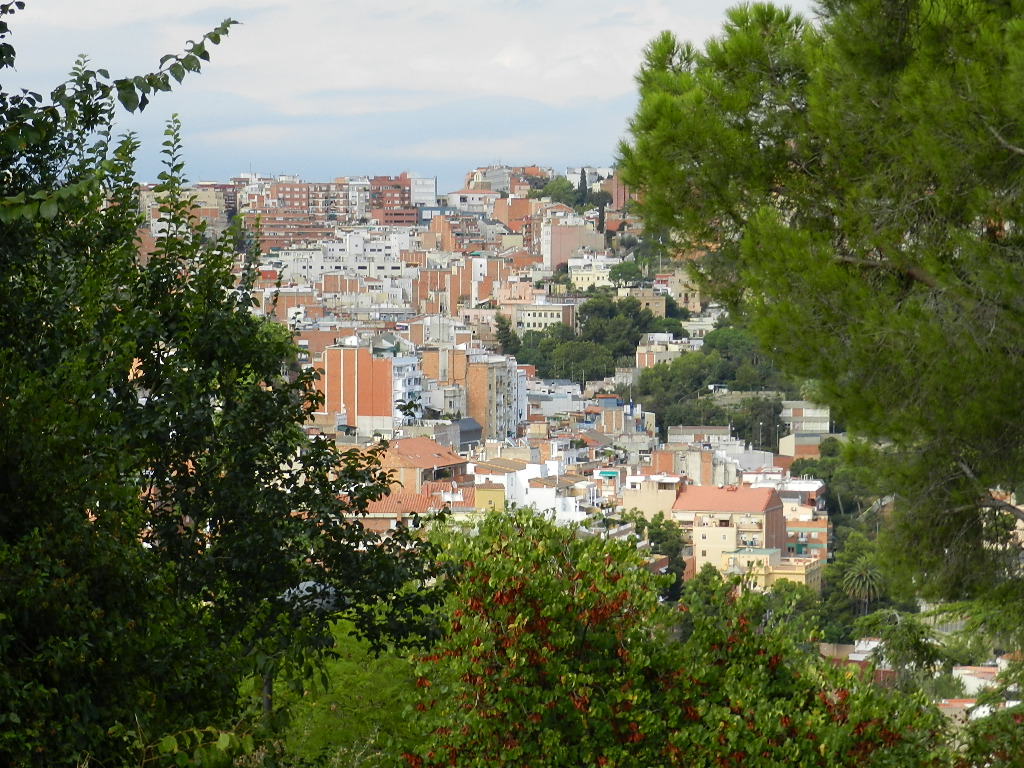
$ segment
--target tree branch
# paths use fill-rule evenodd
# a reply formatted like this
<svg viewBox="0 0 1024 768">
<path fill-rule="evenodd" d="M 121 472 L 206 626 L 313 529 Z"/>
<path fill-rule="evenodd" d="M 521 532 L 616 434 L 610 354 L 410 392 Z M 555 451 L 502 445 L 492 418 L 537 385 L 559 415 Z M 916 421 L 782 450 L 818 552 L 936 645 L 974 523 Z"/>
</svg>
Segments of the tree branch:
<svg viewBox="0 0 1024 768">
<path fill-rule="evenodd" d="M 980 504 L 983 508 L 996 509 L 1007 512 L 1015 517 L 1019 521 L 1024 522 L 1024 510 L 1010 503 L 989 495 L 989 496 L 981 500 Z"/>
</svg>

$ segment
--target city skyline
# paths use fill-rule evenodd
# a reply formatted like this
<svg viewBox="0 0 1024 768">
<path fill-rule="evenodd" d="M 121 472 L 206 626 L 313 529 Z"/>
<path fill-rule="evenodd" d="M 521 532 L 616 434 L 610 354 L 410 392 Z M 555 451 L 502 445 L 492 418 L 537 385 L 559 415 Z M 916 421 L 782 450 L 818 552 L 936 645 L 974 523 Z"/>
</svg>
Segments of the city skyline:
<svg viewBox="0 0 1024 768">
<path fill-rule="evenodd" d="M 439 193 L 460 188 L 464 174 L 477 166 L 539 164 L 563 174 L 567 166 L 610 166 L 636 103 L 634 80 L 646 44 L 665 28 L 698 45 L 719 32 L 731 2 L 645 2 L 627 5 L 606 0 L 541 3 L 531 0 L 465 5 L 448 0 L 353 7 L 317 0 L 296 4 L 270 0 L 222 0 L 216 4 L 187 0 L 172 5 L 144 5 L 128 0 L 100 0 L 86 5 L 63 0 L 31 1 L 9 20 L 18 59 L 4 86 L 47 92 L 65 78 L 80 53 L 88 56 L 91 67 L 108 69 L 113 77 L 153 71 L 162 55 L 177 52 L 228 17 L 240 22 L 212 53 L 201 76 L 189 77 L 170 94 L 160 94 L 142 115 L 119 115 L 118 130 L 136 132 L 142 142 L 137 167 L 139 181 L 154 181 L 159 170 L 162 132 L 172 113 L 181 116 L 187 176 L 191 181 L 224 180 L 240 173 L 293 174 L 314 182 L 344 175 L 413 173 L 437 177 Z"/>
</svg>

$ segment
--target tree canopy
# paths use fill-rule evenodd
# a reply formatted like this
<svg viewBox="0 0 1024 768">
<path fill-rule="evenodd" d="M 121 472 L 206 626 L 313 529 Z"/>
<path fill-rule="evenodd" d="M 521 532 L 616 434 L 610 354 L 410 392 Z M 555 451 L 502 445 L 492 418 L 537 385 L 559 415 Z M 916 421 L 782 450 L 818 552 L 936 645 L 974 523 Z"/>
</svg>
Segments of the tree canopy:
<svg viewBox="0 0 1024 768">
<path fill-rule="evenodd" d="M 147 259 L 139 259 L 137 229 L 141 223 L 132 169 L 136 141 L 113 136 L 117 102 L 132 112 L 200 66 L 231 25 L 228 21 L 177 56 L 167 56 L 153 74 L 117 80 L 79 60 L 67 81 L 46 98 L 32 93 L 0 92 L 0 465 L 0 763 L 19 765 L 147 764 L 219 745 L 253 744 L 247 682 L 255 676 L 269 695 L 274 680 L 298 681 L 308 676 L 331 645 L 328 620 L 347 614 L 370 640 L 426 630 L 415 621 L 433 594 L 417 585 L 426 573 L 424 547 L 404 531 L 384 541 L 363 527 L 358 518 L 368 502 L 388 492 L 390 482 L 373 453 L 341 452 L 332 444 L 307 438 L 301 426 L 318 403 L 310 372 L 291 368 L 297 350 L 290 337 L 253 313 L 254 260 L 234 254 L 235 232 L 212 238 L 195 218 L 185 184 L 177 121 L 167 128 L 160 184 L 160 235 Z M 24 3 L 0 4 L 0 70 L 9 74 L 15 60 L 7 21 Z"/>
<path fill-rule="evenodd" d="M 405 758 L 411 767 L 525 764 L 536 766 L 712 766 L 797 765 L 820 766 L 944 765 L 946 758 L 940 715 L 914 696 L 892 697 L 863 677 L 842 671 L 819 657 L 808 627 L 793 611 L 804 596 L 791 588 L 765 594 L 739 588 L 708 568 L 684 586 L 678 605 L 670 608 L 657 600 L 666 580 L 650 575 L 631 544 L 575 535 L 573 528 L 561 528 L 528 509 L 488 516 L 473 536 L 454 536 L 446 549 L 455 586 L 445 638 L 421 660 L 418 711 L 425 741 L 410 746 Z"/>
<path fill-rule="evenodd" d="M 1024 68 L 1021 8 L 1013 2 L 823 0 L 817 26 L 789 11 L 758 3 L 729 10 L 723 33 L 700 50 L 665 33 L 650 44 L 638 80 L 641 100 L 620 150 L 622 175 L 640 192 L 644 221 L 668 233 L 678 248 L 711 250 L 695 264 L 708 288 L 749 321 L 750 328 L 783 371 L 816 381 L 821 397 L 850 430 L 888 446 L 888 480 L 899 493 L 897 540 L 890 553 L 918 575 L 916 585 L 932 596 L 988 598 L 1021 605 L 1020 545 L 1009 532 L 1024 516 L 1010 501 L 1024 478 L 1024 388 L 1022 339 L 1024 126 L 1020 119 Z"/>
</svg>

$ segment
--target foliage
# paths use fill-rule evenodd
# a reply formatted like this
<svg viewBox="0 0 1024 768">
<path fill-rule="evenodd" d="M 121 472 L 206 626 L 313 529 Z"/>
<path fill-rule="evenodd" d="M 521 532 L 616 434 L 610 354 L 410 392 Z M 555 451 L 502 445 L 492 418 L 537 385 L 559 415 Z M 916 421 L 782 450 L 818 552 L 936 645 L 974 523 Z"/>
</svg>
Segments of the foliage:
<svg viewBox="0 0 1024 768">
<path fill-rule="evenodd" d="M 963 747 L 960 755 L 955 763 L 955 768 L 973 768 L 978 765 L 987 768 L 1011 768 L 1019 764 L 1021 754 L 1024 754 L 1024 707 L 1018 706 L 994 712 L 969 724 L 965 730 Z"/>
<path fill-rule="evenodd" d="M 874 608 L 876 612 L 898 610 L 902 615 L 917 611 L 916 602 L 898 594 L 893 594 L 891 572 L 879 559 L 877 543 L 854 525 L 843 529 L 836 537 L 833 561 L 826 565 L 823 576 L 823 589 L 821 597 L 821 626 L 825 641 L 848 643 L 853 641 L 857 635 L 856 622 Z"/>
<path fill-rule="evenodd" d="M 287 695 L 291 715 L 286 733 L 287 753 L 300 760 L 318 761 L 327 768 L 334 766 L 393 766 L 401 762 L 397 744 L 409 738 L 409 721 L 403 712 L 413 699 L 416 678 L 412 662 L 405 656 L 390 649 L 376 655 L 367 642 L 358 640 L 351 634 L 352 625 L 343 621 L 334 628 L 335 655 L 325 663 L 323 671 L 328 683 L 324 690 L 314 685 L 298 693 Z"/>
<path fill-rule="evenodd" d="M 861 440 L 850 440 L 844 444 L 831 437 L 821 441 L 819 448 L 820 459 L 801 458 L 794 461 L 790 468 L 791 476 L 807 476 L 819 479 L 826 483 L 826 501 L 830 515 L 839 516 L 870 511 L 883 494 L 884 484 L 884 465 L 890 459 L 885 452 Z M 877 517 L 877 513 L 871 510 L 871 515 Z"/>
<path fill-rule="evenodd" d="M 607 348 L 613 358 L 627 356 L 634 358 L 638 343 L 644 334 L 655 332 L 674 332 L 681 336 L 681 325 L 676 321 L 656 316 L 649 309 L 643 308 L 637 299 L 630 297 L 614 300 L 608 296 L 591 298 L 578 308 L 579 335 L 581 340 L 594 342 Z"/>
<path fill-rule="evenodd" d="M 1004 495 L 1020 490 L 1023 443 L 1019 438 L 1024 400 L 1021 340 L 1022 171 L 1024 167 L 1024 127 L 1020 119 L 1024 63 L 1019 5 L 1011 2 L 826 0 L 816 28 L 789 11 L 755 3 L 730 10 L 723 32 L 700 50 L 666 33 L 650 44 L 639 76 L 640 102 L 619 164 L 627 183 L 639 191 L 645 225 L 671 233 L 678 249 L 713 246 L 697 264 L 706 286 L 750 322 L 750 329 L 783 370 L 816 381 L 823 400 L 853 433 L 891 442 L 887 480 L 900 494 L 890 554 L 929 596 L 960 599 L 973 596 L 1004 605 L 1023 605 L 1024 581 L 1019 578 L 1020 545 L 1009 537 L 1010 524 L 1024 516 Z"/>
<path fill-rule="evenodd" d="M 596 343 L 588 341 L 567 341 L 555 347 L 551 355 L 550 365 L 566 377 L 583 385 L 586 381 L 601 379 L 614 373 L 614 361 L 608 349 Z"/>
<path fill-rule="evenodd" d="M 522 336 L 517 355 L 518 362 L 537 366 L 539 377 L 563 377 L 583 381 L 603 378 L 613 373 L 616 360 L 628 357 L 632 362 L 641 336 L 646 333 L 666 331 L 680 333 L 682 329 L 678 321 L 657 317 L 632 297 L 616 300 L 608 296 L 597 296 L 582 303 L 577 312 L 580 331 L 577 335 L 570 327 L 561 324 L 549 326 L 542 331 L 526 331 Z"/>
<path fill-rule="evenodd" d="M 418 715 L 429 732 L 424 743 L 411 746 L 405 757 L 410 767 L 471 765 L 746 766 L 793 765 L 850 766 L 945 765 L 940 716 L 915 697 L 890 697 L 859 676 L 840 670 L 818 658 L 805 626 L 792 612 L 800 595 L 788 590 L 763 594 L 738 588 L 709 568 L 687 584 L 677 609 L 659 605 L 656 596 L 660 582 L 641 567 L 636 552 L 614 541 L 581 538 L 528 511 L 487 517 L 476 536 L 452 539 L 449 556 L 458 567 L 447 636 L 420 664 Z"/>
<path fill-rule="evenodd" d="M 867 616 L 871 602 L 881 596 L 884 590 L 884 578 L 878 566 L 870 555 L 862 555 L 850 565 L 843 576 L 841 585 L 844 592 L 852 599 L 860 603 L 862 615 Z"/>
<path fill-rule="evenodd" d="M 673 602 L 678 600 L 686 572 L 686 562 L 683 556 L 683 552 L 686 541 L 684 533 L 680 525 L 660 511 L 653 515 L 650 520 L 638 509 L 632 508 L 621 513 L 620 517 L 625 522 L 634 524 L 638 537 L 647 537 L 651 553 L 667 556 L 669 560 L 667 574 L 673 580 L 661 594 L 663 599 Z"/>
<path fill-rule="evenodd" d="M 515 355 L 519 350 L 521 345 L 521 341 L 511 326 L 511 321 L 509 317 L 501 313 L 495 315 L 496 332 L 497 340 L 500 346 L 501 352 L 508 355 Z"/>
<path fill-rule="evenodd" d="M 389 635 L 430 631 L 417 621 L 434 597 L 417 586 L 430 553 L 405 531 L 383 543 L 357 521 L 368 502 L 388 492 L 389 480 L 373 453 L 339 452 L 332 444 L 308 441 L 301 426 L 317 404 L 310 374 L 285 375 L 297 351 L 293 343 L 251 312 L 252 263 L 234 275 L 233 232 L 212 239 L 193 218 L 183 176 L 178 123 L 172 120 L 165 144 L 166 171 L 160 176 L 161 232 L 154 251 L 140 262 L 135 238 L 139 220 L 132 172 L 133 138 L 112 139 L 116 97 L 128 109 L 143 109 L 149 96 L 194 70 L 232 22 L 226 23 L 178 56 L 165 57 L 156 74 L 116 81 L 80 60 L 67 83 L 54 89 L 48 102 L 34 94 L 0 94 L 0 294 L 5 306 L 0 322 L 0 718 L 0 763 L 46 766 L 225 759 L 252 746 L 254 730 L 242 682 L 259 675 L 267 692 L 275 678 L 298 684 L 331 649 L 326 619 L 345 612 L 374 643 Z M 0 4 L 0 39 L 9 33 L 6 20 L 22 3 Z M 3 42 L 1 67 L 13 66 L 14 49 Z"/>
<path fill-rule="evenodd" d="M 897 683 L 906 689 L 915 689 L 921 685 L 922 678 L 932 678 L 944 660 L 945 654 L 933 631 L 917 616 L 890 609 L 876 612 L 858 619 L 856 625 L 856 636 L 878 638 L 880 642 L 874 653 L 875 659 L 890 666 L 897 673 Z"/>
<path fill-rule="evenodd" d="M 733 425 L 739 438 L 760 448 L 776 448 L 776 438 L 786 435 L 785 426 L 781 420 L 782 402 L 773 398 L 753 397 L 727 407 L 716 402 L 708 388 L 713 385 L 744 391 L 757 391 L 778 387 L 784 391 L 788 389 L 786 380 L 757 349 L 749 333 L 733 326 L 706 333 L 704 344 L 699 351 L 685 354 L 668 363 L 660 363 L 642 371 L 636 393 L 647 409 L 656 413 L 660 432 L 664 435 L 669 425 Z"/>
<path fill-rule="evenodd" d="M 529 196 L 535 198 L 542 198 L 547 197 L 556 203 L 561 203 L 571 207 L 577 205 L 577 189 L 563 176 L 556 176 L 544 185 L 543 189 L 537 190 L 531 190 Z"/>
<path fill-rule="evenodd" d="M 637 262 L 633 261 L 623 261 L 614 265 L 609 269 L 608 278 L 615 284 L 639 284 L 644 278 L 643 270 Z"/>
</svg>

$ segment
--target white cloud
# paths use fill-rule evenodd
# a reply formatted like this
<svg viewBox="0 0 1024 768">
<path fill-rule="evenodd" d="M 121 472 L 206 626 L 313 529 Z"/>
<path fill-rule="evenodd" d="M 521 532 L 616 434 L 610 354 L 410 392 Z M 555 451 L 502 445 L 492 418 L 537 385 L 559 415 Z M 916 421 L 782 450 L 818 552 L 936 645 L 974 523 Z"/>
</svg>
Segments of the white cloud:
<svg viewBox="0 0 1024 768">
<path fill-rule="evenodd" d="M 109 68 L 114 76 L 152 70 L 163 53 L 175 52 L 229 16 L 242 22 L 212 53 L 201 77 L 187 79 L 173 94 L 161 96 L 150 108 L 160 115 L 181 112 L 204 148 L 194 161 L 201 176 L 240 149 L 268 156 L 247 158 L 273 166 L 286 156 L 288 132 L 310 131 L 316 122 L 335 132 L 339 121 L 355 121 L 360 146 L 364 155 L 383 125 L 392 151 L 406 150 L 424 159 L 462 160 L 466 170 L 501 156 L 509 162 L 531 162 L 561 142 L 567 163 L 609 163 L 627 113 L 608 128 L 607 105 L 630 101 L 644 46 L 664 28 L 698 43 L 719 30 L 727 3 L 723 0 L 556 0 L 395 0 L 361 3 L 327 0 L 178 0 L 171 4 L 120 0 L 35 0 L 10 20 L 19 70 L 4 86 L 46 89 L 61 79 L 79 52 L 87 52 L 94 66 Z M 579 133 L 564 134 L 567 111 L 577 111 L 583 123 L 590 112 L 604 127 L 593 132 L 608 142 L 600 157 L 579 157 Z M 498 105 L 503 100 L 524 106 L 519 115 L 500 113 L 500 135 L 467 136 L 458 129 L 462 118 L 482 132 L 493 129 L 469 105 Z M 351 162 L 359 155 L 334 155 L 334 162 Z M 322 176 L 348 173 L 345 168 L 332 168 Z"/>
</svg>

